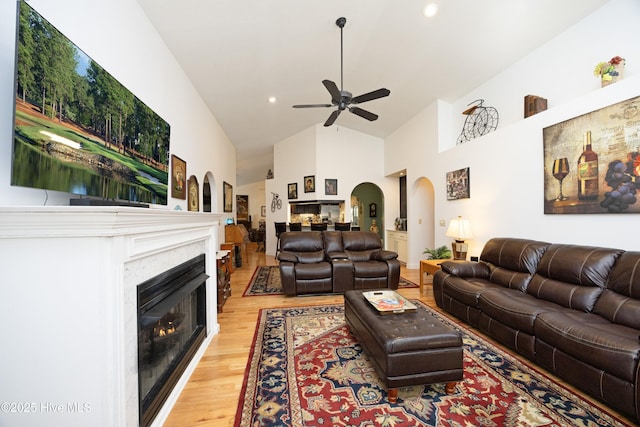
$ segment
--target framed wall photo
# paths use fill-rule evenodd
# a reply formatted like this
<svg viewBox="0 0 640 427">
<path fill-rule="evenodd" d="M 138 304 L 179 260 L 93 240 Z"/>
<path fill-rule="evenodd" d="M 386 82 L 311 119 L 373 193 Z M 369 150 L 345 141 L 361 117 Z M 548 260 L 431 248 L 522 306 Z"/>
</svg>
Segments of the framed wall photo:
<svg viewBox="0 0 640 427">
<path fill-rule="evenodd" d="M 369 206 L 369 217 L 373 218 L 377 216 L 377 207 L 376 203 L 370 203 Z"/>
<path fill-rule="evenodd" d="M 232 212 L 233 210 L 233 190 L 232 186 L 228 183 L 227 182 L 223 182 L 223 211 L 226 212 Z"/>
<path fill-rule="evenodd" d="M 250 220 L 249 219 L 248 195 L 236 195 L 236 210 L 237 220 L 239 221 L 241 220 L 246 221 Z"/>
<path fill-rule="evenodd" d="M 186 197 L 186 186 L 187 182 L 186 173 L 186 162 L 180 158 L 174 155 L 171 155 L 171 197 L 184 200 Z"/>
<path fill-rule="evenodd" d="M 544 161 L 544 214 L 640 214 L 640 204 L 637 192 L 640 172 L 640 96 L 631 98 L 567 120 L 550 126 L 543 129 Z"/>
<path fill-rule="evenodd" d="M 304 179 L 304 192 L 307 193 L 311 192 L 315 192 L 315 176 L 305 176 Z"/>
<path fill-rule="evenodd" d="M 288 199 L 296 199 L 298 198 L 297 189 L 297 183 L 289 183 L 288 186 Z"/>
<path fill-rule="evenodd" d="M 447 200 L 454 200 L 470 198 L 470 172 L 469 167 L 453 171 L 451 171 L 446 173 L 446 182 Z"/>
<path fill-rule="evenodd" d="M 325 195 L 337 195 L 337 179 L 325 179 Z"/>
<path fill-rule="evenodd" d="M 199 212 L 199 185 L 196 177 L 192 175 L 188 181 L 188 211 Z"/>
</svg>

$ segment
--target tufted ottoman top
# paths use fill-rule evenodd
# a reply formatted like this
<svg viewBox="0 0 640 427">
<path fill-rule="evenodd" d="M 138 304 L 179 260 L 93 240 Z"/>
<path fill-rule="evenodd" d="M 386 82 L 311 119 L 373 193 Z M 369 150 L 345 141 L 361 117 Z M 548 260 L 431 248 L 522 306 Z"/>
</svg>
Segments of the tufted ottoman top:
<svg viewBox="0 0 640 427">
<path fill-rule="evenodd" d="M 353 312 L 370 331 L 374 338 L 387 354 L 443 348 L 460 347 L 462 343 L 461 334 L 451 327 L 447 326 L 418 304 L 416 312 L 390 315 L 380 315 L 363 296 L 361 291 L 355 290 L 344 292 L 345 306 L 348 305 Z"/>
</svg>

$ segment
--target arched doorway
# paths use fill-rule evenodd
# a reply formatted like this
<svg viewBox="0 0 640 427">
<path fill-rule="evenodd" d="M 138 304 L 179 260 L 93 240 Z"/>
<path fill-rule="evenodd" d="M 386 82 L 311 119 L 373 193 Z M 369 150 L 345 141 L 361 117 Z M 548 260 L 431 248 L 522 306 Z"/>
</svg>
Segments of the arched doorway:
<svg viewBox="0 0 640 427">
<path fill-rule="evenodd" d="M 384 196 L 382 191 L 378 185 L 369 182 L 365 182 L 357 185 L 352 191 L 351 196 L 352 218 L 352 226 L 358 227 L 364 231 L 376 231 L 382 241 L 384 238 Z"/>
<path fill-rule="evenodd" d="M 408 228 L 411 232 L 409 240 L 407 267 L 412 268 L 419 268 L 419 261 L 425 257 L 423 253 L 426 248 L 434 248 L 435 242 L 435 229 L 436 225 L 435 214 L 434 187 L 431 181 L 423 176 L 414 181 L 408 190 L 408 209 L 409 223 Z"/>
<path fill-rule="evenodd" d="M 202 212 L 212 212 L 212 206 L 217 206 L 217 201 L 215 195 L 212 191 L 212 181 L 215 186 L 215 182 L 211 173 L 212 172 L 207 172 L 203 180 L 202 192 L 203 204 Z"/>
</svg>

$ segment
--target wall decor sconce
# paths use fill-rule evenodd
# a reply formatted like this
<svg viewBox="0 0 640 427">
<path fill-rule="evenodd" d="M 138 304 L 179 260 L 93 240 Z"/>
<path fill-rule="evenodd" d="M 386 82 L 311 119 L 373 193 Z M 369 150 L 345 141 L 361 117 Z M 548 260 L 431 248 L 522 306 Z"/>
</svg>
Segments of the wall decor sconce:
<svg viewBox="0 0 640 427">
<path fill-rule="evenodd" d="M 453 260 L 465 260 L 467 256 L 468 246 L 464 240 L 472 237 L 472 232 L 469 220 L 464 220 L 460 215 L 456 219 L 452 219 L 446 232 L 446 236 L 455 238 L 455 242 L 452 242 L 453 256 Z"/>
</svg>

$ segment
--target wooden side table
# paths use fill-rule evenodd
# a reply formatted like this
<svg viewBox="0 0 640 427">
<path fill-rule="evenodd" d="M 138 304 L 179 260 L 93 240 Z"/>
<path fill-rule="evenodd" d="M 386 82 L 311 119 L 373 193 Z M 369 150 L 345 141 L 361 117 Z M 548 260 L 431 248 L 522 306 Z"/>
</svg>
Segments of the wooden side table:
<svg viewBox="0 0 640 427">
<path fill-rule="evenodd" d="M 424 273 L 434 275 L 440 268 L 440 264 L 446 261 L 451 261 L 451 259 L 430 259 L 426 260 L 420 260 L 420 289 L 422 293 L 424 285 Z"/>
<path fill-rule="evenodd" d="M 216 253 L 217 269 L 217 313 L 223 313 L 223 307 L 226 301 L 231 295 L 231 291 L 230 278 L 232 271 L 230 254 L 228 250 L 222 250 Z"/>
</svg>

